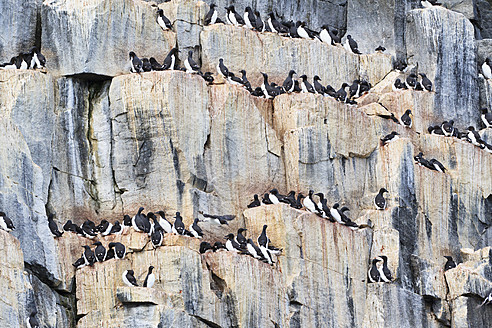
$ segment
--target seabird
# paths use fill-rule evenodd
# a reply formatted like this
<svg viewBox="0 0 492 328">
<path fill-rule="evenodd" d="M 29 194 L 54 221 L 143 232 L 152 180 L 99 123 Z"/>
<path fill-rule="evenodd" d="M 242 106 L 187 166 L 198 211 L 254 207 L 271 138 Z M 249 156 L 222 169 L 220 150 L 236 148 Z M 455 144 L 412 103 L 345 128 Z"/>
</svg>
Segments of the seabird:
<svg viewBox="0 0 492 328">
<path fill-rule="evenodd" d="M 82 255 L 82 257 L 78 259 L 72 264 L 75 268 L 76 270 L 81 268 L 87 265 L 84 257 Z"/>
<path fill-rule="evenodd" d="M 255 244 L 251 238 L 247 240 L 246 248 L 249 253 L 250 254 L 256 259 L 262 259 L 262 252 L 260 248 Z"/>
<path fill-rule="evenodd" d="M 288 93 L 290 93 L 294 91 L 294 84 L 293 75 L 297 73 L 293 70 L 290 70 L 287 78 L 284 80 L 283 85 L 284 90 Z"/>
<path fill-rule="evenodd" d="M 399 133 L 398 133 L 394 131 L 389 134 L 380 139 L 382 140 L 381 141 L 383 146 L 390 142 L 398 139 Z"/>
<path fill-rule="evenodd" d="M 221 215 L 223 216 L 216 215 L 212 215 L 204 213 L 201 211 L 198 212 L 203 215 L 206 219 L 202 221 L 208 221 L 212 223 L 219 224 L 223 225 L 224 224 L 228 225 L 228 221 L 230 221 L 234 219 L 235 217 L 235 215 Z"/>
<path fill-rule="evenodd" d="M 175 69 L 175 65 L 177 60 L 177 56 L 178 50 L 177 48 L 172 48 L 166 57 L 164 61 L 162 66 L 162 70 L 167 70 L 169 69 L 173 70 Z"/>
<path fill-rule="evenodd" d="M 210 4 L 210 9 L 208 13 L 206 15 L 204 19 L 204 24 L 205 26 L 215 24 L 217 21 L 218 13 L 216 9 L 215 10 L 216 6 L 214 3 Z"/>
<path fill-rule="evenodd" d="M 36 319 L 37 312 L 35 311 L 33 311 L 26 320 L 27 326 L 29 328 L 40 328 L 40 324 L 37 318 Z"/>
<path fill-rule="evenodd" d="M 207 242 L 201 242 L 199 250 L 199 253 L 202 254 L 206 253 L 208 251 L 212 251 L 214 250 L 211 244 Z"/>
<path fill-rule="evenodd" d="M 107 252 L 105 248 L 102 244 L 101 242 L 97 242 L 92 245 L 95 245 L 96 247 L 94 251 L 95 257 L 99 263 L 105 261 Z"/>
<path fill-rule="evenodd" d="M 445 173 L 446 169 L 443 165 L 443 164 L 439 162 L 439 161 L 435 159 L 431 159 L 429 162 L 435 169 L 436 170 L 440 172 Z"/>
<path fill-rule="evenodd" d="M 352 35 L 347 35 L 346 48 L 347 50 L 351 51 L 356 54 L 361 54 L 361 53 L 358 49 L 358 45 L 356 41 L 350 36 Z"/>
<path fill-rule="evenodd" d="M 176 212 L 175 219 L 172 229 L 172 232 L 175 234 L 184 235 L 185 229 L 185 227 L 181 217 L 180 212 Z"/>
<path fill-rule="evenodd" d="M 259 12 L 257 11 L 255 11 L 256 20 L 255 21 L 255 26 L 256 30 L 260 32 L 264 32 L 265 30 L 265 25 L 263 21 Z"/>
<path fill-rule="evenodd" d="M 305 22 L 298 21 L 296 24 L 297 32 L 297 33 L 301 38 L 310 40 L 312 39 L 308 32 L 307 31 L 304 27 L 305 27 Z"/>
<path fill-rule="evenodd" d="M 134 52 L 133 51 L 129 53 L 131 68 L 131 72 L 136 73 L 142 72 L 143 70 L 143 65 L 142 61 L 138 58 Z"/>
<path fill-rule="evenodd" d="M 122 228 L 119 222 L 120 221 L 116 221 L 112 226 L 110 232 L 109 230 L 109 234 L 113 234 L 118 235 L 122 233 Z"/>
<path fill-rule="evenodd" d="M 229 75 L 229 72 L 227 68 L 223 63 L 223 59 L 221 58 L 219 58 L 219 62 L 217 66 L 217 70 L 218 74 L 222 76 L 223 78 L 227 79 Z"/>
<path fill-rule="evenodd" d="M 446 261 L 444 268 L 444 271 L 446 271 L 448 270 L 456 267 L 456 264 L 451 256 L 443 256 L 447 259 L 447 263 Z"/>
<path fill-rule="evenodd" d="M 325 24 L 325 25 L 322 26 L 319 35 L 321 41 L 332 46 L 333 42 L 329 32 L 329 26 Z"/>
<path fill-rule="evenodd" d="M 115 256 L 116 259 L 124 259 L 124 258 L 126 254 L 126 247 L 122 244 L 118 242 L 112 242 L 108 244 L 108 246 L 110 249 L 114 248 Z"/>
<path fill-rule="evenodd" d="M 98 231 L 100 232 L 102 236 L 106 236 L 110 234 L 113 226 L 111 223 L 106 220 L 102 220 L 98 227 Z"/>
<path fill-rule="evenodd" d="M 122 275 L 122 279 L 125 284 L 130 287 L 134 286 L 138 286 L 137 282 L 134 276 L 134 271 L 132 270 L 125 270 Z"/>
<path fill-rule="evenodd" d="M 172 26 L 170 21 L 164 14 L 162 9 L 159 9 L 157 13 L 158 13 L 157 19 L 156 20 L 160 27 L 164 30 L 172 30 Z"/>
<path fill-rule="evenodd" d="M 248 208 L 252 208 L 257 207 L 261 205 L 261 203 L 259 199 L 257 194 L 254 195 L 254 200 L 249 204 L 247 206 Z"/>
<path fill-rule="evenodd" d="M 409 87 L 414 88 L 416 87 L 417 79 L 417 75 L 415 73 L 411 73 L 406 79 L 406 82 Z"/>
<path fill-rule="evenodd" d="M 471 143 L 475 145 L 480 147 L 483 142 L 479 134 L 472 125 L 471 127 L 468 127 L 468 131 L 467 136 Z"/>
<path fill-rule="evenodd" d="M 483 76 L 487 79 L 492 79 L 492 61 L 491 59 L 487 57 L 485 60 L 485 61 L 482 66 L 482 70 Z"/>
<path fill-rule="evenodd" d="M 156 213 L 158 213 L 160 217 L 159 220 L 159 224 L 167 234 L 172 232 L 172 224 L 166 219 L 165 214 L 163 211 L 160 211 Z"/>
<path fill-rule="evenodd" d="M 347 93 L 345 90 L 345 88 L 349 86 L 347 83 L 343 83 L 341 87 L 336 93 L 335 97 L 338 101 L 345 102 L 347 98 Z"/>
<path fill-rule="evenodd" d="M 155 274 L 152 272 L 154 268 L 153 266 L 149 266 L 148 273 L 144 281 L 143 286 L 143 287 L 152 288 L 155 282 L 156 278 L 155 279 Z"/>
<path fill-rule="evenodd" d="M 256 27 L 256 18 L 251 8 L 252 7 L 247 6 L 245 9 L 244 16 L 244 20 L 245 24 L 248 28 L 253 29 Z"/>
<path fill-rule="evenodd" d="M 91 266 L 96 262 L 96 258 L 94 252 L 91 250 L 89 246 L 85 245 L 83 246 L 81 246 L 85 249 L 82 256 L 83 257 L 86 264 L 87 265 Z"/>
<path fill-rule="evenodd" d="M 236 252 L 240 252 L 241 250 L 240 244 L 235 241 L 234 234 L 231 233 L 226 236 L 223 238 L 227 239 L 225 246 L 228 251 Z"/>
<path fill-rule="evenodd" d="M 341 224 L 343 224 L 343 222 L 340 214 L 338 210 L 339 204 L 337 203 L 335 203 L 330 210 L 331 217 L 337 222 Z"/>
<path fill-rule="evenodd" d="M 1 229 L 6 231 L 9 232 L 15 229 L 15 228 L 11 220 L 4 212 L 0 212 L 0 227 Z"/>
<path fill-rule="evenodd" d="M 409 109 L 405 111 L 405 112 L 401 117 L 401 124 L 406 127 L 409 128 L 413 127 L 412 126 L 412 120 L 410 115 L 412 114 L 410 109 Z"/>
<path fill-rule="evenodd" d="M 197 238 L 202 238 L 203 234 L 203 232 L 201 228 L 200 228 L 198 224 L 199 220 L 198 218 L 195 218 L 193 224 L 192 223 L 189 227 L 189 230 L 194 237 Z"/>
<path fill-rule="evenodd" d="M 324 86 L 318 81 L 322 81 L 321 80 L 318 75 L 315 75 L 313 79 L 314 81 L 314 88 L 317 94 L 325 95 L 324 94 Z"/>
<path fill-rule="evenodd" d="M 380 46 L 374 50 L 377 52 L 382 53 L 387 49 L 385 47 L 381 46 Z"/>
<path fill-rule="evenodd" d="M 482 114 L 481 115 L 482 122 L 483 122 L 486 128 L 492 128 L 492 113 L 489 113 L 487 109 L 488 108 L 482 108 L 481 111 Z"/>
<path fill-rule="evenodd" d="M 387 256 L 382 255 L 378 257 L 381 259 L 382 259 L 383 263 L 381 267 L 378 267 L 378 269 L 380 276 L 381 280 L 385 282 L 391 282 L 393 279 L 392 275 L 387 265 Z"/>
<path fill-rule="evenodd" d="M 243 19 L 240 15 L 236 13 L 234 5 L 232 5 L 230 6 L 225 8 L 227 12 L 226 15 L 226 20 L 230 25 L 239 26 L 244 25 L 245 23 Z"/>
<path fill-rule="evenodd" d="M 312 197 L 314 193 L 314 191 L 313 190 L 309 190 L 309 192 L 308 196 L 303 199 L 302 203 L 305 208 L 310 212 L 318 214 L 320 214 L 320 211 L 317 205 L 314 201 Z"/>
<path fill-rule="evenodd" d="M 55 237 L 61 237 L 63 233 L 58 230 L 58 227 L 55 221 L 53 220 L 54 214 L 50 214 L 48 217 L 48 225 L 51 232 Z"/>
<path fill-rule="evenodd" d="M 184 65 L 187 73 L 195 73 L 199 71 L 201 69 L 193 59 L 192 57 L 193 55 L 193 51 L 191 50 L 189 50 L 187 59 L 184 61 Z"/>
<path fill-rule="evenodd" d="M 381 259 L 375 258 L 372 260 L 372 264 L 371 267 L 368 272 L 368 278 L 370 283 L 372 283 L 379 282 L 381 278 L 380 279 L 380 274 L 378 269 L 377 266 L 377 262 L 381 261 L 379 260 Z"/>
<path fill-rule="evenodd" d="M 450 137 L 448 136 L 453 136 L 454 132 L 454 126 L 453 128 L 454 121 L 452 120 L 450 121 L 444 121 L 441 126 L 441 129 L 444 135 Z"/>
<path fill-rule="evenodd" d="M 384 197 L 384 193 L 387 192 L 388 192 L 385 188 L 381 188 L 379 191 L 379 192 L 375 198 L 374 203 L 376 207 L 377 210 L 384 210 L 386 207 L 386 201 Z"/>
<path fill-rule="evenodd" d="M 432 82 L 427 78 L 426 74 L 422 73 L 419 73 L 419 76 L 420 74 L 422 78 L 422 82 L 421 83 L 424 88 L 428 91 L 432 91 Z"/>
</svg>

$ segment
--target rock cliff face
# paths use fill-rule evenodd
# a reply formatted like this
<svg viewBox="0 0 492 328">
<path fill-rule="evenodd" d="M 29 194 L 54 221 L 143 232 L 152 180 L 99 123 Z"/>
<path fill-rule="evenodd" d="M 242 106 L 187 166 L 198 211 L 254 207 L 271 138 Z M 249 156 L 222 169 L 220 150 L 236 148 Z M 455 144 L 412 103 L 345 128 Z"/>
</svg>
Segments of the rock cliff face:
<svg viewBox="0 0 492 328">
<path fill-rule="evenodd" d="M 443 6 L 423 10 L 415 0 L 345 1 L 216 1 L 222 19 L 225 5 L 234 4 L 239 13 L 248 5 L 266 16 L 271 10 L 286 20 L 304 20 L 315 30 L 325 23 L 358 40 L 362 56 L 313 40 L 293 39 L 222 24 L 202 26 L 210 3 L 188 0 L 155 1 L 67 0 L 0 0 L 0 62 L 38 45 L 47 59 L 46 70 L 0 70 L 0 207 L 14 222 L 16 229 L 10 233 L 0 230 L 0 327 L 27 327 L 26 318 L 35 310 L 42 327 L 458 327 L 490 327 L 492 306 L 478 307 L 492 289 L 492 155 L 463 140 L 428 134 L 427 127 L 452 118 L 460 131 L 469 126 L 481 127 L 480 106 L 492 106 L 492 81 L 478 74 L 485 57 L 492 57 L 492 6 L 490 1 L 443 1 Z M 164 211 L 169 218 L 180 211 L 188 227 L 201 212 L 237 215 L 227 227 L 201 223 L 205 241 L 214 242 L 243 226 L 255 241 L 265 223 L 272 244 L 282 249 L 273 266 L 245 255 L 224 251 L 199 254 L 200 239 L 166 234 L 162 246 L 154 250 L 147 235 L 133 231 L 92 240 L 67 232 L 55 240 L 48 229 L 47 215 L 53 212 L 60 228 L 69 219 L 80 225 L 85 219 L 121 221 L 124 214 L 134 215 L 141 205 L 148 211 Z M 243 88 L 226 83 L 219 77 L 209 85 L 200 76 L 174 71 L 129 74 L 128 51 L 162 61 L 173 46 L 180 48 L 181 66 L 189 49 L 204 71 L 214 72 L 219 57 L 235 73 L 244 68 L 253 86 L 261 84 L 261 72 L 267 72 L 271 81 L 281 84 L 290 69 L 336 87 L 359 78 L 369 81 L 374 87 L 353 106 L 314 94 L 283 94 L 272 100 L 254 97 Z M 311 189 L 324 193 L 329 205 L 337 202 L 350 208 L 350 218 L 360 224 L 372 223 L 371 227 L 355 230 L 283 204 L 246 209 L 254 194 L 263 194 L 275 187 L 284 194 L 291 190 L 305 194 Z M 105 245 L 119 241 L 128 247 L 125 260 L 112 260 L 75 270 L 72 263 L 81 256 L 83 246 L 99 240 Z M 391 89 L 395 79 L 406 76 L 393 70 L 394 60 L 403 58 L 434 81 L 433 92 Z M 392 283 L 368 283 L 369 260 L 384 254 L 395 279 Z M 131 268 L 141 286 L 150 265 L 155 267 L 156 283 L 153 289 L 125 286 L 120 275 Z M 421 150 L 427 158 L 437 158 L 447 169 L 445 174 L 416 165 L 413 158 Z M 409 129 L 379 116 L 394 113 L 398 118 L 409 108 L 413 114 L 413 127 Z M 375 211 L 373 201 L 381 186 L 389 190 L 387 210 Z M 173 31 L 162 31 L 155 21 L 157 8 L 161 8 L 173 24 Z M 444 255 L 451 255 L 460 265 L 444 273 Z M 381 147 L 380 138 L 394 130 L 401 138 Z M 492 129 L 481 130 L 482 138 L 492 144 Z M 389 49 L 383 54 L 373 52 L 380 44 Z"/>
</svg>

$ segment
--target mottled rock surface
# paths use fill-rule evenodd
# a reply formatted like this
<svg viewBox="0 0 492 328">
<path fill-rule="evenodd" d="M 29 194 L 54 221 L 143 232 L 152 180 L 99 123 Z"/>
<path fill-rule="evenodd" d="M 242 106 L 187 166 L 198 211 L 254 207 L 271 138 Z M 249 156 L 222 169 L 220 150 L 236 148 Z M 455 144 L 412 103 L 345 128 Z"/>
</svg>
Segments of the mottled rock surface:
<svg viewBox="0 0 492 328">
<path fill-rule="evenodd" d="M 16 229 L 9 234 L 0 230 L 1 327 L 25 327 L 25 318 L 35 309 L 43 327 L 283 327 L 488 327 L 492 316 L 492 306 L 478 307 L 492 288 L 491 248 L 492 240 L 492 155 L 463 140 L 427 134 L 427 127 L 452 119 L 460 130 L 471 125 L 482 129 L 479 134 L 490 144 L 492 135 L 480 122 L 480 107 L 492 105 L 492 82 L 478 75 L 485 56 L 490 56 L 489 1 L 445 1 L 444 7 L 421 9 L 417 1 L 291 1 L 217 2 L 221 19 L 231 2 L 241 14 L 248 4 L 265 15 L 274 10 L 284 19 L 304 20 L 314 29 L 325 23 L 355 37 L 364 55 L 356 55 L 341 47 L 225 25 L 202 26 L 209 2 L 187 0 L 157 1 L 62 0 L 28 1 L 0 0 L 0 61 L 38 44 L 47 58 L 46 71 L 0 71 L 0 207 L 14 221 Z M 134 50 L 140 58 L 153 56 L 161 62 L 171 47 L 178 45 L 182 65 L 189 49 L 204 71 L 214 72 L 220 57 L 234 74 L 245 68 L 252 85 L 259 86 L 262 72 L 268 73 L 271 82 L 282 83 L 290 69 L 336 87 L 359 78 L 367 79 L 374 87 L 354 105 L 339 103 L 332 98 L 309 94 L 285 94 L 270 100 L 253 97 L 243 88 L 217 79 L 210 85 L 199 76 L 177 71 L 128 74 L 128 52 Z M 120 235 L 89 239 L 67 232 L 56 240 L 48 231 L 47 216 L 53 212 L 60 228 L 68 218 L 80 225 L 85 219 L 121 221 L 124 214 L 134 215 L 141 205 L 146 212 L 163 210 L 171 221 L 179 210 L 187 227 L 202 213 L 234 214 L 237 218 L 224 227 L 203 222 L 204 239 L 167 234 L 161 247 L 154 250 L 147 235 L 130 230 Z M 283 204 L 246 209 L 254 194 L 263 194 L 276 186 L 280 192 L 323 192 L 330 206 L 336 202 L 349 207 L 348 217 L 366 227 L 357 231 Z M 200 241 L 225 241 L 223 236 L 245 226 L 247 238 L 256 239 L 265 223 L 271 243 L 283 250 L 272 266 L 246 255 L 223 251 L 199 255 Z M 125 260 L 113 260 L 76 270 L 72 265 L 88 244 L 121 242 L 128 248 Z M 392 70 L 395 59 L 404 59 L 419 72 L 425 72 L 434 83 L 433 92 L 393 90 L 394 80 L 409 75 Z M 370 259 L 385 254 L 395 281 L 389 283 L 367 283 Z M 151 264 L 157 277 L 154 289 L 126 287 L 120 276 L 125 270 L 133 269 L 140 287 Z M 413 157 L 421 150 L 427 159 L 436 158 L 447 168 L 446 174 L 415 165 Z M 398 119 L 409 108 L 413 114 L 412 129 L 381 117 L 393 113 Z M 386 211 L 374 210 L 373 199 L 381 187 L 388 189 Z M 162 31 L 154 20 L 159 7 L 171 21 L 174 31 Z M 459 265 L 444 273 L 444 255 L 451 255 Z M 396 130 L 400 139 L 381 146 L 380 138 Z M 373 52 L 380 44 L 389 49 L 382 55 Z"/>
</svg>

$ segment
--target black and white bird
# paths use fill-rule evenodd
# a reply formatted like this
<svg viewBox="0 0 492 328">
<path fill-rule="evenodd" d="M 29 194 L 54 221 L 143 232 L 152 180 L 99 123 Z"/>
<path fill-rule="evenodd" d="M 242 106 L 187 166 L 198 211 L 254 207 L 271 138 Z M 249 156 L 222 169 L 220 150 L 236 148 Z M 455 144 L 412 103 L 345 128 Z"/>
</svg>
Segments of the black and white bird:
<svg viewBox="0 0 492 328">
<path fill-rule="evenodd" d="M 185 231 L 185 226 L 182 220 L 182 218 L 180 214 L 180 212 L 176 212 L 175 219 L 172 229 L 172 232 L 175 234 L 184 235 Z"/>
<path fill-rule="evenodd" d="M 411 128 L 412 126 L 412 120 L 411 116 L 412 114 L 410 109 L 409 109 L 405 111 L 405 112 L 401 117 L 401 124 L 407 128 Z"/>
<path fill-rule="evenodd" d="M 309 190 L 309 192 L 308 196 L 303 199 L 302 203 L 305 208 L 310 212 L 318 214 L 320 214 L 320 211 L 316 203 L 313 199 L 314 192 L 313 190 Z"/>
<path fill-rule="evenodd" d="M 261 203 L 257 194 L 254 195 L 254 199 L 249 205 L 248 203 L 247 208 L 252 208 L 256 207 L 261 206 Z"/>
<path fill-rule="evenodd" d="M 262 252 L 260 249 L 254 242 L 250 237 L 247 241 L 246 248 L 249 254 L 250 254 L 256 259 L 262 259 L 263 257 Z"/>
<path fill-rule="evenodd" d="M 0 229 L 4 230 L 8 232 L 9 232 L 15 229 L 15 228 L 12 221 L 4 212 L 0 212 Z"/>
<path fill-rule="evenodd" d="M 184 62 L 184 65 L 187 73 L 197 73 L 200 69 L 200 68 L 197 63 L 193 60 L 192 55 L 193 57 L 193 52 L 191 49 L 188 53 L 188 57 L 187 58 Z"/>
<path fill-rule="evenodd" d="M 294 86 L 295 84 L 293 79 L 293 75 L 297 73 L 293 70 L 290 70 L 287 78 L 284 80 L 283 85 L 284 90 L 288 93 L 290 93 L 294 91 Z"/>
<path fill-rule="evenodd" d="M 297 32 L 298 36 L 304 39 L 311 40 L 312 38 L 309 34 L 307 30 L 305 28 L 305 22 L 298 21 L 296 24 Z"/>
<path fill-rule="evenodd" d="M 446 169 L 443 165 L 443 164 L 439 162 L 439 161 L 435 159 L 431 159 L 429 162 L 434 168 L 436 170 L 440 172 L 445 173 Z"/>
<path fill-rule="evenodd" d="M 172 25 L 170 21 L 164 14 L 163 10 L 161 9 L 159 9 L 157 13 L 158 14 L 156 20 L 160 27 L 164 30 L 172 30 Z"/>
<path fill-rule="evenodd" d="M 378 282 L 381 280 L 379 271 L 377 267 L 377 263 L 382 260 L 378 259 L 380 258 L 374 258 L 371 262 L 371 266 L 369 270 L 368 271 L 368 278 L 370 283 L 373 283 Z"/>
<path fill-rule="evenodd" d="M 338 209 L 339 205 L 340 204 L 336 203 L 330 208 L 330 213 L 332 218 L 337 222 L 341 224 L 343 224 L 343 222 L 340 213 Z"/>
<path fill-rule="evenodd" d="M 384 193 L 387 192 L 388 192 L 385 188 L 381 188 L 376 196 L 374 200 L 374 204 L 375 204 L 377 210 L 384 210 L 386 207 L 386 201 L 384 197 Z"/>
<path fill-rule="evenodd" d="M 202 221 L 207 221 L 218 225 L 220 224 L 221 225 L 225 224 L 228 225 L 228 221 L 230 221 L 234 219 L 235 217 L 235 215 L 215 215 L 207 214 L 201 211 L 198 212 L 203 215 L 205 219 Z"/>
<path fill-rule="evenodd" d="M 387 256 L 383 255 L 382 255 L 377 258 L 379 258 L 383 261 L 382 265 L 379 267 L 377 267 L 379 272 L 381 281 L 386 282 L 391 282 L 393 279 L 391 272 L 389 269 L 387 264 L 388 260 Z"/>
<path fill-rule="evenodd" d="M 205 26 L 214 24 L 217 22 L 218 14 L 218 13 L 216 9 L 215 10 L 216 6 L 215 4 L 210 4 L 210 9 L 206 15 L 204 19 L 204 24 Z"/>
<path fill-rule="evenodd" d="M 325 89 L 323 85 L 320 82 L 321 80 L 319 76 L 317 75 L 315 75 L 313 79 L 313 84 L 315 92 L 315 93 L 319 94 L 324 95 L 325 91 L 323 90 Z"/>
<path fill-rule="evenodd" d="M 118 235 L 122 234 L 122 230 L 123 230 L 119 222 L 120 221 L 116 221 L 112 226 L 110 232 L 109 230 L 109 235 L 114 234 L 114 235 Z"/>
<path fill-rule="evenodd" d="M 138 286 L 136 279 L 134 276 L 134 271 L 132 270 L 125 270 L 122 275 L 122 279 L 125 284 L 130 287 L 134 286 Z"/>
<path fill-rule="evenodd" d="M 468 127 L 468 131 L 467 136 L 471 143 L 476 146 L 481 146 L 483 142 L 481 138 L 479 133 L 477 132 L 473 126 L 469 126 L 471 127 Z"/>
<path fill-rule="evenodd" d="M 156 213 L 158 213 L 160 217 L 159 220 L 159 224 L 166 233 L 171 233 L 172 231 L 172 224 L 166 219 L 165 214 L 163 211 L 160 211 Z"/>
<path fill-rule="evenodd" d="M 487 108 L 482 108 L 481 111 L 481 118 L 486 128 L 492 128 L 492 112 L 488 112 Z"/>
<path fill-rule="evenodd" d="M 228 23 L 228 24 L 236 26 L 241 26 L 245 24 L 245 23 L 242 17 L 237 13 L 236 13 L 234 5 L 232 5 L 230 6 L 225 8 L 227 12 L 226 15 L 226 20 Z"/>
<path fill-rule="evenodd" d="M 189 230 L 194 237 L 197 238 L 202 238 L 203 234 L 203 232 L 201 228 L 200 228 L 198 224 L 199 220 L 198 218 L 195 218 L 193 224 L 192 223 L 189 227 Z"/>
<path fill-rule="evenodd" d="M 385 47 L 381 46 L 378 47 L 374 50 L 379 53 L 383 53 L 386 49 Z"/>
<path fill-rule="evenodd" d="M 228 251 L 235 252 L 239 252 L 241 251 L 241 247 L 239 243 L 237 243 L 235 239 L 234 234 L 231 233 L 224 237 L 227 241 L 226 240 L 225 246 Z"/>
<path fill-rule="evenodd" d="M 428 91 L 432 91 L 432 82 L 427 78 L 426 74 L 422 73 L 419 73 L 419 74 L 422 78 L 421 83 L 424 88 Z"/>
<path fill-rule="evenodd" d="M 129 53 L 130 60 L 130 64 L 131 68 L 130 71 L 134 73 L 138 73 L 143 72 L 143 63 L 136 55 L 133 51 Z"/>
<path fill-rule="evenodd" d="M 83 257 L 86 264 L 87 265 L 91 266 L 96 262 L 96 258 L 94 252 L 91 250 L 89 246 L 85 245 L 83 246 L 81 246 L 85 249 L 82 256 Z"/>
<path fill-rule="evenodd" d="M 122 243 L 118 242 L 112 242 L 108 244 L 108 246 L 110 249 L 114 248 L 115 258 L 118 259 L 124 259 L 124 258 L 126 254 L 126 248 Z"/>
<path fill-rule="evenodd" d="M 490 58 L 486 58 L 483 64 L 482 65 L 482 70 L 483 76 L 487 79 L 492 79 L 492 61 Z"/>
<path fill-rule="evenodd" d="M 345 44 L 345 48 L 349 51 L 350 51 L 356 54 L 361 54 L 361 52 L 359 51 L 357 42 L 350 36 L 352 35 L 347 35 L 347 39 Z"/>
<path fill-rule="evenodd" d="M 263 256 L 268 262 L 269 264 L 273 264 L 273 259 L 272 261 L 271 255 L 268 248 L 269 244 L 269 239 L 266 234 L 267 225 L 263 225 L 262 232 L 259 237 L 258 235 L 257 242 L 260 250 Z"/>
<path fill-rule="evenodd" d="M 154 267 L 153 266 L 149 266 L 148 273 L 144 281 L 143 286 L 144 287 L 148 288 L 152 288 L 155 282 L 156 278 L 154 273 L 153 272 Z"/>
<path fill-rule="evenodd" d="M 391 132 L 391 133 L 387 135 L 382 138 L 381 137 L 381 142 L 383 146 L 392 141 L 399 139 L 399 133 L 394 131 Z"/>
<path fill-rule="evenodd" d="M 169 70 L 167 69 L 173 70 L 176 68 L 175 67 L 177 60 L 177 53 L 179 52 L 177 48 L 172 48 L 167 55 L 164 61 L 162 66 L 162 70 Z"/>
<path fill-rule="evenodd" d="M 201 242 L 200 245 L 199 249 L 199 253 L 202 254 L 206 253 L 208 251 L 213 251 L 214 249 L 212 245 L 208 242 Z"/>
<path fill-rule="evenodd" d="M 26 320 L 26 324 L 28 328 L 40 328 L 40 324 L 37 318 L 36 319 L 37 311 L 33 311 Z"/>
<path fill-rule="evenodd" d="M 61 237 L 63 234 L 63 232 L 60 232 L 56 223 L 53 219 L 54 218 L 54 214 L 50 214 L 48 217 L 48 226 L 52 234 L 56 237 Z"/>
<path fill-rule="evenodd" d="M 102 262 L 105 261 L 106 257 L 107 250 L 106 249 L 102 244 L 101 242 L 97 242 L 92 245 L 95 245 L 96 247 L 94 251 L 95 257 L 98 262 Z"/>
<path fill-rule="evenodd" d="M 448 270 L 456 267 L 456 264 L 451 256 L 444 256 L 447 260 L 447 261 L 444 266 L 444 271 L 446 271 Z"/>
<path fill-rule="evenodd" d="M 110 222 L 106 220 L 102 220 L 98 227 L 98 230 L 102 236 L 106 236 L 110 234 L 112 230 L 113 226 Z"/>
<path fill-rule="evenodd" d="M 250 29 L 255 29 L 256 27 L 256 17 L 253 12 L 251 8 L 252 7 L 247 6 L 245 9 L 244 16 L 243 16 L 246 27 L 247 27 Z"/>
<path fill-rule="evenodd" d="M 223 77 L 225 79 L 227 79 L 229 75 L 229 71 L 226 66 L 225 66 L 223 62 L 223 58 L 219 58 L 219 62 L 217 66 L 217 73 Z"/>
</svg>

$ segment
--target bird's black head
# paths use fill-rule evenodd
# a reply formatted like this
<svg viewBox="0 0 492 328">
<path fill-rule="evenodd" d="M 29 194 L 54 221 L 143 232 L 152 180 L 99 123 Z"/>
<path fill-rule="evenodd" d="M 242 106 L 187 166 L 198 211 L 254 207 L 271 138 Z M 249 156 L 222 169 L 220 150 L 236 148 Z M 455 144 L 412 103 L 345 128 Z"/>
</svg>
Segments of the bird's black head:
<svg viewBox="0 0 492 328">
<path fill-rule="evenodd" d="M 380 194 L 383 194 L 384 192 L 388 192 L 385 188 L 381 188 L 379 191 Z"/>
</svg>

